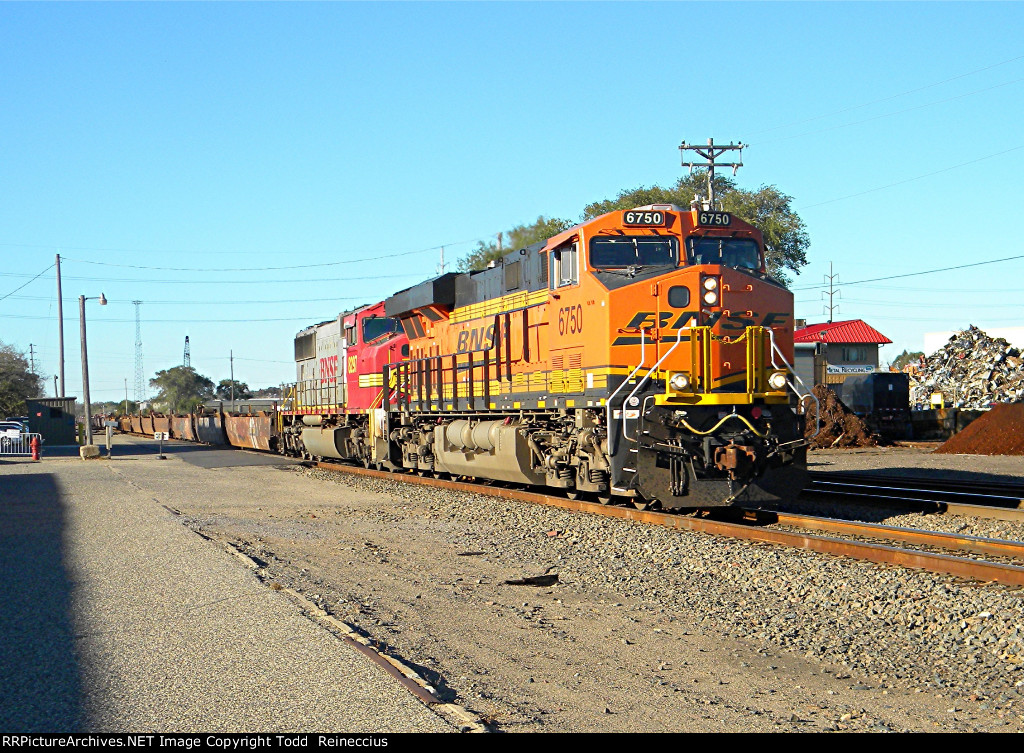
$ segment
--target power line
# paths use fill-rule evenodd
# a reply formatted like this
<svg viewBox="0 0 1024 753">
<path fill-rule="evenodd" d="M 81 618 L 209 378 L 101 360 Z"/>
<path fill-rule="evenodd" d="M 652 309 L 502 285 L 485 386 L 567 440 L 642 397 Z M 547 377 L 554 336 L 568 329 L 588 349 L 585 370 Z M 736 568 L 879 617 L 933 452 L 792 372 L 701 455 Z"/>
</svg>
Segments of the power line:
<svg viewBox="0 0 1024 753">
<path fill-rule="evenodd" d="M 154 324 L 181 323 L 240 323 L 281 322 L 304 322 L 318 318 L 314 316 L 297 316 L 293 317 L 273 318 L 212 319 L 148 319 L 147 322 Z M 39 320 L 51 320 L 53 316 L 10 314 L 0 314 L 0 319 Z M 129 323 L 135 320 L 131 319 L 100 318 L 90 317 L 89 322 L 116 323 Z M 319 321 L 329 320 L 338 316 L 336 314 L 332 316 L 320 317 Z"/>
<path fill-rule="evenodd" d="M 928 173 L 881 186 L 869 189 L 856 193 L 805 206 L 799 207 L 798 211 L 809 209 L 875 192 L 936 175 L 1019 150 L 1024 148 L 1024 144 L 1009 149 Z"/>
<path fill-rule="evenodd" d="M 20 286 L 4 296 L 0 297 L 0 302 L 27 286 L 47 272 L 56 265 L 51 264 L 41 272 L 34 276 L 24 284 Z M 21 277 L 26 275 L 17 275 Z"/>
<path fill-rule="evenodd" d="M 767 128 L 760 131 L 756 131 L 751 135 L 757 135 L 789 127 L 819 120 L 895 99 L 932 88 L 998 67 L 1024 59 L 1024 56 L 1018 56 L 985 67 L 957 75 L 953 77 L 885 97 L 860 104 L 851 106 L 824 114 Z"/>
<path fill-rule="evenodd" d="M 900 110 L 881 114 L 860 120 L 831 126 L 816 130 L 773 139 L 755 144 L 755 146 L 761 146 L 813 135 L 825 132 L 858 125 L 889 117 L 964 98 L 1014 84 L 1022 82 L 1024 78 L 1019 78 L 1010 81 L 962 94 Z"/>
<path fill-rule="evenodd" d="M 146 299 L 146 305 L 251 305 L 305 303 L 323 303 L 345 301 L 365 300 L 368 296 L 334 296 L 327 298 L 279 299 L 269 300 L 218 301 L 214 304 L 208 299 L 198 300 L 162 300 Z M 16 300 L 42 300 L 51 301 L 53 296 L 29 296 L 12 296 Z M 131 305 L 130 301 L 110 300 L 107 305 Z M 64 299 L 73 303 L 74 298 Z"/>
<path fill-rule="evenodd" d="M 884 281 L 924 275 L 956 270 L 1016 260 L 1024 259 L 1024 254 L 1000 259 L 996 259 L 949 267 L 873 278 L 844 283 L 846 286 L 880 281 Z M 814 285 L 791 288 L 792 291 L 803 290 L 811 290 L 825 287 L 827 285 Z"/>
<path fill-rule="evenodd" d="M 94 261 L 64 257 L 66 261 L 76 261 L 82 264 L 100 264 L 104 266 L 119 266 L 134 269 L 153 269 L 167 271 L 230 271 L 279 271 L 283 269 L 303 269 L 321 266 L 336 266 L 340 264 L 352 264 L 362 261 L 378 261 L 399 256 L 410 256 L 439 250 L 442 246 L 459 246 L 484 240 L 484 236 L 463 241 L 448 242 L 441 245 L 418 249 L 414 251 L 390 251 L 378 256 L 371 256 L 312 264 L 290 264 L 286 266 L 198 267 L 146 266 L 131 264 L 119 264 L 112 261 Z M 70 249 L 74 251 L 93 251 L 103 253 L 146 253 L 170 255 L 185 253 L 218 254 L 266 254 L 271 253 L 277 256 L 283 256 L 287 252 L 275 251 L 203 251 L 161 250 L 134 248 L 98 248 L 58 244 L 61 249 Z M 24 243 L 0 243 L 0 245 L 15 248 L 53 248 L 53 245 L 28 244 Z M 326 253 L 341 254 L 344 251 L 330 251 Z"/>
<path fill-rule="evenodd" d="M 182 279 L 178 280 L 156 280 L 141 278 L 105 278 L 64 276 L 65 280 L 85 281 L 92 282 L 151 284 L 186 284 L 193 285 L 208 284 L 224 286 L 234 284 L 306 284 L 310 283 L 359 281 L 383 279 L 397 279 L 423 276 L 418 273 L 397 275 L 380 275 L 353 277 L 300 279 L 290 280 L 272 279 L 250 280 L 221 279 L 211 280 Z M 25 273 L 0 272 L 0 276 L 9 277 L 27 277 Z"/>
</svg>

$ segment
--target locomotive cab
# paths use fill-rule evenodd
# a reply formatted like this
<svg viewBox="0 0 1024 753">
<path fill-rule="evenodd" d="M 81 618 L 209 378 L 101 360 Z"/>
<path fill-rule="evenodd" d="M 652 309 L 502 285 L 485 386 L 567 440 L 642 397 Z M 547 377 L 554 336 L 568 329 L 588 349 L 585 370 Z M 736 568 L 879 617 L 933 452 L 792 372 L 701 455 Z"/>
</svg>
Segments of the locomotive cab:
<svg viewBox="0 0 1024 753">
<path fill-rule="evenodd" d="M 611 490 L 670 507 L 700 507 L 773 500 L 796 493 L 806 482 L 804 474 L 806 444 L 788 364 L 792 362 L 793 295 L 766 273 L 760 231 L 726 213 L 686 210 L 669 204 L 607 214 L 550 240 L 552 292 L 562 314 L 550 349 L 578 358 L 591 386 L 600 373 Z"/>
</svg>

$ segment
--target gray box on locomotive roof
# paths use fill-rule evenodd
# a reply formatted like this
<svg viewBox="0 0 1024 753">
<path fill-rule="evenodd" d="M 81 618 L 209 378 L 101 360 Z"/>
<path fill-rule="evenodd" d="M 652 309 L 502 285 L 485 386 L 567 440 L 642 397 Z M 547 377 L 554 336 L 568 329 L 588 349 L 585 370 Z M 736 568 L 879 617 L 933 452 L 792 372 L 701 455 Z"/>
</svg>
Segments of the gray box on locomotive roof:
<svg viewBox="0 0 1024 753">
<path fill-rule="evenodd" d="M 547 288 L 547 277 L 544 266 L 548 259 L 537 252 L 547 243 L 542 241 L 524 248 L 505 254 L 500 264 L 488 269 L 460 275 L 456 282 L 456 297 L 455 304 L 457 308 L 523 291 L 532 292 Z"/>
<path fill-rule="evenodd" d="M 26 400 L 30 431 L 41 435 L 47 446 L 77 445 L 77 435 L 75 423 L 75 397 L 59 397 L 57 398 L 39 398 Z"/>
<path fill-rule="evenodd" d="M 463 275 L 452 273 L 447 273 L 396 293 L 385 300 L 385 315 L 389 317 L 399 317 L 415 309 L 430 305 L 438 305 L 452 307 L 455 302 L 455 279 Z"/>
</svg>

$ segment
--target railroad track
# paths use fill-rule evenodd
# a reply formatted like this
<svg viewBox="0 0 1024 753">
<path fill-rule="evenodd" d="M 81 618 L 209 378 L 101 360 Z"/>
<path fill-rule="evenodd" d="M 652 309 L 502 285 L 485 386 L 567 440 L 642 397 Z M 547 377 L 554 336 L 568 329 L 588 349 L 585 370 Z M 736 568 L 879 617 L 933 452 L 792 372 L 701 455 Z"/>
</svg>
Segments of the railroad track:
<svg viewBox="0 0 1024 753">
<path fill-rule="evenodd" d="M 974 517 L 1024 522 L 1024 483 L 1001 483 L 891 476 L 864 473 L 810 472 L 811 485 L 802 493 L 806 496 L 820 497 L 824 496 L 846 498 L 874 504 L 889 504 L 920 509 L 924 511 L 964 515 Z"/>
<path fill-rule="evenodd" d="M 949 551 L 969 552 L 1006 559 L 1024 561 L 1024 543 L 831 519 L 777 512 L 745 511 L 746 519 L 740 522 L 723 521 L 709 517 L 696 517 L 607 505 L 500 486 L 483 485 L 418 475 L 386 472 L 320 462 L 314 467 L 333 472 L 346 473 L 532 503 L 682 530 L 687 530 L 796 548 L 887 564 L 921 569 L 981 581 L 1024 586 L 1024 567 L 1009 563 L 963 557 L 922 549 L 911 549 L 874 542 L 879 540 L 902 543 Z M 764 527 L 773 524 L 787 527 L 871 539 L 875 541 L 842 538 Z"/>
</svg>

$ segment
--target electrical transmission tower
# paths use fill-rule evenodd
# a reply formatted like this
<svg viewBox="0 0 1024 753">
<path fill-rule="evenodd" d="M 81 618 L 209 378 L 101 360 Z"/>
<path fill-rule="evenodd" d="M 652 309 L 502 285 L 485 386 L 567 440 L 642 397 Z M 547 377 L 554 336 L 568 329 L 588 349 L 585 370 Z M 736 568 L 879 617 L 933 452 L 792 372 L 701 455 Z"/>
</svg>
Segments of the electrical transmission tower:
<svg viewBox="0 0 1024 753">
<path fill-rule="evenodd" d="M 183 364 L 186 369 L 191 367 L 190 351 L 190 347 L 189 336 L 186 334 L 185 339 L 183 360 Z"/>
<path fill-rule="evenodd" d="M 714 177 L 715 167 L 732 167 L 734 177 L 740 167 L 744 166 L 742 161 L 727 163 L 716 163 L 715 158 L 728 151 L 739 151 L 739 159 L 742 160 L 742 149 L 748 145 L 731 143 L 725 146 L 715 146 L 712 138 L 709 138 L 707 146 L 690 145 L 684 141 L 679 147 L 681 154 L 685 158 L 685 151 L 693 151 L 707 161 L 702 163 L 688 162 L 682 162 L 682 167 L 688 167 L 691 173 L 696 168 L 707 168 L 707 180 L 708 196 L 706 201 L 702 201 L 704 211 L 715 211 Z M 694 201 L 701 201 L 701 197 L 697 196 Z"/>
<path fill-rule="evenodd" d="M 142 351 L 140 308 L 142 301 L 136 300 L 132 302 L 136 308 L 136 330 L 135 353 L 135 382 L 134 387 L 136 404 L 140 404 L 144 400 L 145 390 Z"/>
<path fill-rule="evenodd" d="M 823 313 L 828 312 L 828 323 L 833 323 L 834 314 L 838 312 L 839 304 L 832 302 L 835 296 L 841 297 L 841 290 L 836 290 L 834 286 L 839 274 L 832 274 L 832 264 L 830 261 L 830 273 L 824 276 L 826 284 L 830 287 L 828 291 L 822 291 L 822 298 L 828 296 L 828 304 L 823 305 Z"/>
</svg>

